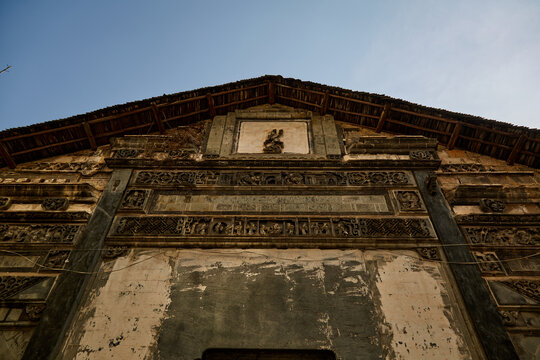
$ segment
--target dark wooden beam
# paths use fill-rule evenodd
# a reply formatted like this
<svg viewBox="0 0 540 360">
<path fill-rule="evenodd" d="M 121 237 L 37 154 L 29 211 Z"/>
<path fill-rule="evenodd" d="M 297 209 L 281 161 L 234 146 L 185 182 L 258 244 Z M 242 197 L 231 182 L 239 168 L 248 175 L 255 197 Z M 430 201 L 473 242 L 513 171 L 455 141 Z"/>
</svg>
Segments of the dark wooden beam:
<svg viewBox="0 0 540 360">
<path fill-rule="evenodd" d="M 268 101 L 270 105 L 275 104 L 275 89 L 274 82 L 270 81 L 268 83 Z"/>
<path fill-rule="evenodd" d="M 87 137 L 90 144 L 90 146 L 92 150 L 96 150 L 97 149 L 97 145 L 91 129 L 89 124 L 87 122 L 83 122 L 82 124 Z"/>
<path fill-rule="evenodd" d="M 455 146 L 455 144 L 459 136 L 462 126 L 459 122 L 455 126 L 449 141 L 447 146 L 448 150 L 452 150 Z"/>
<path fill-rule="evenodd" d="M 507 164 L 509 165 L 513 165 L 516 160 L 517 159 L 526 140 L 526 136 L 522 133 L 519 138 L 517 140 L 507 160 Z"/>
<path fill-rule="evenodd" d="M 13 158 L 9 153 L 4 143 L 0 141 L 0 154 L 4 160 L 7 166 L 8 166 L 13 169 L 14 168 L 16 167 L 16 164 Z"/>
<path fill-rule="evenodd" d="M 213 94 L 208 93 L 206 96 L 208 104 L 208 109 L 210 117 L 213 118 L 216 116 L 216 112 L 214 106 L 214 101 L 212 95 Z"/>
<path fill-rule="evenodd" d="M 152 103 L 152 110 L 154 121 L 160 133 L 161 134 L 165 134 L 165 128 L 163 124 L 162 120 L 159 115 L 158 110 L 158 109 L 155 103 Z"/>
<path fill-rule="evenodd" d="M 379 134 L 382 130 L 390 112 L 391 108 L 389 103 L 386 103 L 384 106 L 383 111 L 382 111 L 375 131 Z"/>
<path fill-rule="evenodd" d="M 321 112 L 320 110 L 321 115 L 325 115 L 326 114 L 328 109 L 329 95 L 329 91 L 327 90 L 324 95 L 322 100 L 321 107 Z"/>
</svg>

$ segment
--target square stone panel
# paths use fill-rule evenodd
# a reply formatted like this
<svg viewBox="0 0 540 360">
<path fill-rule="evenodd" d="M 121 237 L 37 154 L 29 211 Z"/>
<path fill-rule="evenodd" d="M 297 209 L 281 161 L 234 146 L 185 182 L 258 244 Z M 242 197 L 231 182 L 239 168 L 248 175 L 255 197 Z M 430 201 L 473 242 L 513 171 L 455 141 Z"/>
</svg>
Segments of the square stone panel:
<svg viewBox="0 0 540 360">
<path fill-rule="evenodd" d="M 283 134 L 280 140 L 284 143 L 283 153 L 310 154 L 310 149 L 308 135 L 308 126 L 307 121 L 241 121 L 237 145 L 237 153 L 249 153 L 256 154 L 263 153 L 264 142 L 267 138 L 269 133 L 274 129 L 278 130 L 283 129 Z"/>
</svg>

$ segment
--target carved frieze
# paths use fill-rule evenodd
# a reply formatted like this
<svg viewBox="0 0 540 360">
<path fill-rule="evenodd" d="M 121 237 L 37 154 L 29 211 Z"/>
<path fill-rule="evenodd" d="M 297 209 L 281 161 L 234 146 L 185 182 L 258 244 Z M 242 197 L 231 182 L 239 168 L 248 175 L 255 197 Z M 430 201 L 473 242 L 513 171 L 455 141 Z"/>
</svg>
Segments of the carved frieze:
<svg viewBox="0 0 540 360">
<path fill-rule="evenodd" d="M 46 308 L 46 304 L 42 303 L 37 303 L 35 304 L 27 304 L 25 307 L 25 311 L 28 317 L 31 321 L 36 321 L 40 319 L 41 315 L 45 309 Z"/>
<path fill-rule="evenodd" d="M 500 225 L 502 224 L 515 225 L 513 224 L 527 226 L 540 224 L 540 215 L 521 214 L 519 215 L 485 214 L 475 214 L 473 215 L 460 215 L 455 217 L 456 221 L 460 224 L 487 224 Z"/>
<path fill-rule="evenodd" d="M 419 193 L 415 191 L 410 190 L 410 191 L 400 190 L 394 192 L 396 198 L 398 202 L 399 210 L 402 211 L 416 211 L 423 210 L 422 202 Z"/>
<path fill-rule="evenodd" d="M 419 254 L 424 258 L 430 260 L 441 260 L 441 255 L 440 257 L 439 249 L 436 247 L 422 247 L 416 249 Z"/>
<path fill-rule="evenodd" d="M 42 265 L 48 268 L 63 268 L 66 261 L 70 253 L 70 251 L 66 250 L 51 250 L 48 255 L 44 264 Z"/>
<path fill-rule="evenodd" d="M 257 237 L 280 236 L 316 236 L 339 237 L 388 237 L 392 238 L 433 237 L 432 226 L 427 218 L 295 218 L 275 219 L 240 217 L 120 217 L 116 224 L 113 235 L 137 235 L 160 236 L 164 235 L 189 236 L 253 236 Z"/>
<path fill-rule="evenodd" d="M 4 210 L 8 209 L 11 205 L 11 199 L 8 197 L 0 197 L 0 210 Z"/>
<path fill-rule="evenodd" d="M 4 300 L 9 298 L 26 289 L 38 283 L 44 279 L 43 277 L 30 277 L 0 276 L 0 300 Z"/>
<path fill-rule="evenodd" d="M 469 242 L 474 245 L 485 245 L 514 246 L 532 246 L 540 244 L 540 227 L 528 227 L 524 228 L 516 227 L 473 227 L 463 226 L 462 231 Z"/>
<path fill-rule="evenodd" d="M 62 210 L 66 210 L 69 206 L 69 200 L 66 198 L 47 198 L 42 201 L 41 206 L 44 210 L 49 210 L 53 211 Z"/>
<path fill-rule="evenodd" d="M 536 280 L 511 280 L 507 281 L 503 281 L 502 283 L 516 291 L 537 301 L 540 301 L 540 281 Z"/>
<path fill-rule="evenodd" d="M 472 163 L 464 163 L 460 164 L 442 164 L 439 169 L 443 172 L 450 173 L 469 172 L 473 173 L 490 171 L 494 171 L 493 167 L 488 167 L 484 165 L 480 164 Z"/>
<path fill-rule="evenodd" d="M 0 227 L 0 243 L 5 242 L 30 243 L 72 243 L 82 226 L 80 225 L 29 225 L 2 224 Z"/>
<path fill-rule="evenodd" d="M 504 211 L 506 206 L 504 202 L 500 200 L 484 198 L 480 200 L 480 209 L 484 212 L 495 212 L 499 213 Z"/>
<path fill-rule="evenodd" d="M 418 160 L 431 160 L 434 158 L 433 153 L 433 152 L 425 150 L 415 150 L 409 152 L 409 156 L 411 159 Z"/>
<path fill-rule="evenodd" d="M 502 265 L 499 260 L 495 252 L 473 252 L 481 272 L 485 273 L 498 274 L 504 274 L 504 271 Z"/>
<path fill-rule="evenodd" d="M 127 193 L 122 201 L 121 208 L 124 209 L 142 209 L 146 199 L 148 195 L 148 190 L 143 190 L 135 189 L 127 192 Z"/>
<path fill-rule="evenodd" d="M 279 186 L 311 185 L 318 186 L 367 186 L 412 185 L 411 179 L 407 173 L 402 171 L 389 171 L 319 172 L 291 171 L 240 171 L 236 172 L 224 171 L 208 171 L 204 170 L 198 171 L 142 171 L 138 173 L 135 181 L 135 185 L 154 185 L 177 186 L 200 185 L 247 186 L 262 186 L 266 185 Z"/>
<path fill-rule="evenodd" d="M 37 162 L 29 164 L 17 166 L 17 170 L 26 171 L 40 171 L 63 172 L 78 172 L 85 176 L 90 176 L 104 169 L 106 165 L 105 163 L 93 162 Z"/>
</svg>

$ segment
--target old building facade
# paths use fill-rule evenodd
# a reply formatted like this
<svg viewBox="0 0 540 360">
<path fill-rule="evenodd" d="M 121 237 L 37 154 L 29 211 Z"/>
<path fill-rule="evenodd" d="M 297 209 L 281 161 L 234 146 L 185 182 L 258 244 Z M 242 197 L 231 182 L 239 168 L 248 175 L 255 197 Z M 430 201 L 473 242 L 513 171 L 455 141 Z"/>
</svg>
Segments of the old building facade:
<svg viewBox="0 0 540 360">
<path fill-rule="evenodd" d="M 394 99 L 269 76 L 216 87 L 147 100 L 30 128 L 9 130 L 0 135 L 0 150 L 5 166 L 0 174 L 0 354 L 7 359 L 231 359 L 235 358 L 292 359 L 534 359 L 540 356 L 539 234 L 540 222 L 539 131 L 416 106 Z"/>
</svg>

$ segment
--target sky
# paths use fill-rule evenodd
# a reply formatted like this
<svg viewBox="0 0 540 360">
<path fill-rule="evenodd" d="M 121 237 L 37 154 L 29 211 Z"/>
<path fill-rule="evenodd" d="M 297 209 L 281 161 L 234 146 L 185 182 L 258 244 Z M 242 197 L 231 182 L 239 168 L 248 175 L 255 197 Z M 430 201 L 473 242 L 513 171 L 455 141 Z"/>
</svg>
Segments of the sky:
<svg viewBox="0 0 540 360">
<path fill-rule="evenodd" d="M 432 0 L 324 1 L 320 0 L 182 1 L 95 0 L 89 1 L 55 0 L 48 1 L 2 0 L 0 8 L 0 70 L 10 64 L 10 70 L 0 74 L 0 130 L 63 118 L 126 102 L 271 74 L 355 90 L 382 94 L 424 105 L 540 129 L 540 0 L 458 0 L 438 1 Z"/>
</svg>

